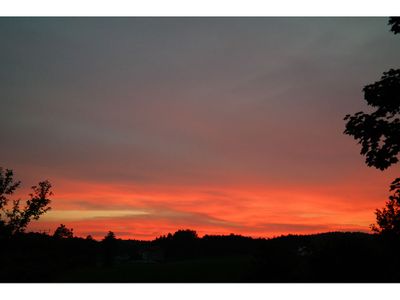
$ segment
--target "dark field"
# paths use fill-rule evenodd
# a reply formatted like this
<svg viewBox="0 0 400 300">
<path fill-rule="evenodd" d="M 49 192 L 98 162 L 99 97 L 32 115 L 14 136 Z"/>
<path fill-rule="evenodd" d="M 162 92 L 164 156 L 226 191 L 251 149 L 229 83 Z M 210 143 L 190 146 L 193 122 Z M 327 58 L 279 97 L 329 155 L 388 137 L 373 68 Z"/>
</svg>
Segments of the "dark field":
<svg viewBox="0 0 400 300">
<path fill-rule="evenodd" d="M 79 238 L 67 238 L 59 239 L 43 234 L 24 234 L 2 241 L 0 277 L 2 282 L 51 282 L 94 283 L 99 282 L 136 283 L 180 283 L 281 282 L 285 283 L 300 282 L 400 282 L 399 244 L 389 237 L 360 233 L 342 233 L 338 232 L 299 236 L 290 235 L 269 239 L 254 239 L 237 235 L 197 237 L 194 231 L 183 230 L 151 241 L 122 240 L 118 239 L 98 241 Z"/>
<path fill-rule="evenodd" d="M 62 282 L 87 282 L 88 280 L 96 282 L 108 282 L 112 281 L 119 282 L 142 282 L 140 283 L 151 282 L 159 283 L 166 282 L 186 282 L 190 283 L 197 282 L 219 282 L 222 280 L 228 282 L 241 282 L 249 275 L 254 265 L 251 257 L 241 256 L 236 257 L 216 258 L 203 258 L 161 263 L 152 263 L 134 262 L 110 267 L 100 268 L 85 268 L 73 270 L 60 275 L 56 280 Z"/>
</svg>

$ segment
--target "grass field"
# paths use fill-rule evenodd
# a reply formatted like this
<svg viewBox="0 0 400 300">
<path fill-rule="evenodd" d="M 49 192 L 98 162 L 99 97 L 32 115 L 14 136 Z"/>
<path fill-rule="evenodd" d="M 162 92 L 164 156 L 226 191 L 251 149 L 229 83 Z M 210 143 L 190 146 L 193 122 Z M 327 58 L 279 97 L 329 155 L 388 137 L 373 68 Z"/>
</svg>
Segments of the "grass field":
<svg viewBox="0 0 400 300">
<path fill-rule="evenodd" d="M 234 257 L 199 259 L 160 263 L 133 263 L 121 264 L 110 267 L 85 268 L 70 270 L 64 273 L 59 277 L 54 280 L 58 282 L 150 282 L 241 282 L 246 281 L 247 276 L 249 275 L 254 264 L 251 258 L 246 256 L 238 256 Z"/>
</svg>

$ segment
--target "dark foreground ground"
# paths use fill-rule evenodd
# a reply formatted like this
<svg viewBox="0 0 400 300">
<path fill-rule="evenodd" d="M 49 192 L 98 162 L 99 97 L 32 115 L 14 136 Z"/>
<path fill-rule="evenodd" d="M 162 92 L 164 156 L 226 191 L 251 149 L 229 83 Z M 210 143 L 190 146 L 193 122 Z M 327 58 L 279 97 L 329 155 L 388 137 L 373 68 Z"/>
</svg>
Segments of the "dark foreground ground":
<svg viewBox="0 0 400 300">
<path fill-rule="evenodd" d="M 0 243 L 0 282 L 81 282 L 85 283 L 100 282 L 148 282 L 152 283 L 161 282 L 225 283 L 236 282 L 281 282 L 285 283 L 300 282 L 336 282 L 340 283 L 353 282 L 400 282 L 400 245 L 396 239 L 361 233 L 346 233 L 338 232 L 299 236 L 290 235 L 271 239 L 255 239 L 234 235 L 197 237 L 193 231 L 186 230 L 160 238 L 153 241 L 119 240 L 96 241 L 78 238 L 58 239 L 47 235 L 34 233 L 26 234 L 11 238 L 1 238 Z"/>
</svg>

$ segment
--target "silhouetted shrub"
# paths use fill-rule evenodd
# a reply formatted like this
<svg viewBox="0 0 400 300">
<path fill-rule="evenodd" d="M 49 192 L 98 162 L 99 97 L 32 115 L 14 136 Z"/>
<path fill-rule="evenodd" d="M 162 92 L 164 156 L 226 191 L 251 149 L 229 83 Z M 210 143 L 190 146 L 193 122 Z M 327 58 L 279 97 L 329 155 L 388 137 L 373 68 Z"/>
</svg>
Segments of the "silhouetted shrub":
<svg viewBox="0 0 400 300">
<path fill-rule="evenodd" d="M 60 224 L 60 225 L 55 231 L 53 235 L 53 237 L 58 238 L 73 238 L 73 231 L 72 227 L 71 229 L 66 228 L 66 226 L 64 224 Z"/>
</svg>

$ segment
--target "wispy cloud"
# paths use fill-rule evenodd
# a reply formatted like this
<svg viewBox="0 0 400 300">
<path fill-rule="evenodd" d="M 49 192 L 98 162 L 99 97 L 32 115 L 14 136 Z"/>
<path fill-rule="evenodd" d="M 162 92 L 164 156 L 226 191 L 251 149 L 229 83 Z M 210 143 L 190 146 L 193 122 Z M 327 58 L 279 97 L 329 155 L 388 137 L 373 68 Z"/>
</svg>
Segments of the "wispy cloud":
<svg viewBox="0 0 400 300">
<path fill-rule="evenodd" d="M 374 208 L 379 207 L 387 196 L 387 185 L 397 175 L 394 169 L 383 173 L 366 167 L 355 142 L 344 134 L 343 116 L 362 109 L 362 86 L 378 79 L 381 73 L 399 62 L 400 44 L 388 31 L 386 18 L 72 18 L 2 18 L 0 24 L 2 43 L 0 62 L 1 117 L 0 122 L 0 156 L 4 167 L 13 168 L 18 178 L 22 180 L 24 193 L 39 180 L 48 179 L 54 184 L 53 208 L 36 227 L 53 228 L 61 221 L 70 223 L 81 234 L 111 230 L 148 238 L 184 227 L 191 227 L 203 233 L 227 233 L 233 231 L 250 235 L 271 235 L 281 232 L 307 232 L 337 228 L 366 228 L 374 219 Z"/>
</svg>

